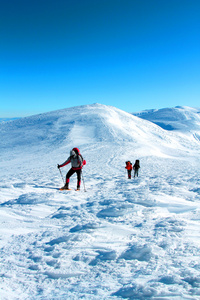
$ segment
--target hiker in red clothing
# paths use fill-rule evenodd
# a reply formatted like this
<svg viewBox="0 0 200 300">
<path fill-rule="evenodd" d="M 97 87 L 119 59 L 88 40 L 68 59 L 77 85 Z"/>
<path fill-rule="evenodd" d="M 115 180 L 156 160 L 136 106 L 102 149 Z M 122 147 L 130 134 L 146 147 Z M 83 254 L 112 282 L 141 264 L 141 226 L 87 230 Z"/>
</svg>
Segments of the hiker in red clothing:
<svg viewBox="0 0 200 300">
<path fill-rule="evenodd" d="M 65 166 L 71 162 L 71 168 L 66 175 L 66 184 L 60 189 L 63 190 L 67 190 L 69 189 L 69 185 L 70 177 L 75 173 L 77 173 L 77 190 L 80 190 L 81 178 L 81 171 L 84 164 L 85 166 L 86 162 L 83 158 L 78 148 L 74 148 L 70 151 L 70 155 L 68 158 L 64 163 L 60 165 L 58 163 L 58 168 L 64 167 Z"/>
<path fill-rule="evenodd" d="M 131 179 L 131 173 L 133 168 L 132 167 L 132 163 L 130 161 L 126 161 L 126 165 L 125 169 L 127 169 L 128 175 L 128 179 Z"/>
</svg>

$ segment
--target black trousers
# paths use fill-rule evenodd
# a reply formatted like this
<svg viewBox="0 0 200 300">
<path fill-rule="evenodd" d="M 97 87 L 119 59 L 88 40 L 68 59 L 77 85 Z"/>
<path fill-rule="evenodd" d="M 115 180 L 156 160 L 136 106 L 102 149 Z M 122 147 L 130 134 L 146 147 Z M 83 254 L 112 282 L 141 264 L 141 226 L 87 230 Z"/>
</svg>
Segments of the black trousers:
<svg viewBox="0 0 200 300">
<path fill-rule="evenodd" d="M 81 169 L 75 170 L 74 170 L 71 168 L 66 175 L 66 182 L 68 185 L 70 180 L 68 179 L 75 173 L 77 173 L 77 188 L 79 188 L 81 183 Z"/>
<path fill-rule="evenodd" d="M 128 174 L 128 177 L 130 180 L 131 176 L 131 170 L 127 170 Z"/>
</svg>

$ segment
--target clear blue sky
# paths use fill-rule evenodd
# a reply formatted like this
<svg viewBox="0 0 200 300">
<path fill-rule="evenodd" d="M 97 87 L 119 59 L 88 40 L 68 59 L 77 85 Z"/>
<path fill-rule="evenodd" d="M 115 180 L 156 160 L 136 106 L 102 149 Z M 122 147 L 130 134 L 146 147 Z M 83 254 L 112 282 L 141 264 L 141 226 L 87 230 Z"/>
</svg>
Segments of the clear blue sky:
<svg viewBox="0 0 200 300">
<path fill-rule="evenodd" d="M 126 111 L 131 112 L 154 108 L 173 107 L 177 105 L 184 105 L 200 107 L 200 0 L 6 0 L 0 0 L 0 117 L 13 117 L 30 115 L 80 105 L 99 103 L 115 106 Z"/>
</svg>

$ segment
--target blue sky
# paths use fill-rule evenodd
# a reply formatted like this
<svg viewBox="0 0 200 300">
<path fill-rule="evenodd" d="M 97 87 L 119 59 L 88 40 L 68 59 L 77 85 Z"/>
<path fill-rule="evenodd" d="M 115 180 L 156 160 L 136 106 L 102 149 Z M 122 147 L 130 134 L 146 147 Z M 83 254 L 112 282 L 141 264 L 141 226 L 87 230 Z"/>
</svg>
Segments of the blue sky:
<svg viewBox="0 0 200 300">
<path fill-rule="evenodd" d="M 194 0 L 53 0 L 0 0 L 0 117 L 12 117 L 25 116 L 80 105 L 99 103 L 115 106 L 129 112 L 134 112 L 146 109 L 172 107 L 179 105 L 186 105 L 196 107 L 200 107 L 200 0 Z"/>
</svg>

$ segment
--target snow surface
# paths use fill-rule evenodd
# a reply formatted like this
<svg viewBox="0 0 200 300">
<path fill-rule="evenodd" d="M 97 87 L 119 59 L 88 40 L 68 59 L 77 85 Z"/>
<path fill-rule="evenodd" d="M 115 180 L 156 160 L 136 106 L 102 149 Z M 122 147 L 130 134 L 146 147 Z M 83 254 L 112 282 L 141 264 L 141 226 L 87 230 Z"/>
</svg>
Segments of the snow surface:
<svg viewBox="0 0 200 300">
<path fill-rule="evenodd" d="M 178 112 L 183 114 L 177 118 L 176 110 L 166 110 L 165 117 L 161 114 L 158 119 L 164 123 L 168 120 L 177 123 L 178 130 L 165 130 L 153 123 L 122 111 L 116 108 L 99 104 L 95 104 L 51 112 L 0 124 L 1 195 L 0 200 L 0 299 L 46 299 L 200 299 L 200 260 L 199 256 L 200 238 L 200 180 L 199 176 L 200 164 L 200 142 L 198 138 L 200 125 L 199 111 L 188 107 L 181 107 Z M 87 163 L 83 170 L 86 193 L 82 184 L 80 193 L 73 190 L 76 186 L 76 175 L 72 177 L 70 183 L 71 191 L 60 191 L 56 189 L 64 184 L 56 165 L 66 160 L 72 147 L 78 147 Z M 127 179 L 124 161 L 140 159 L 141 167 L 138 178 Z M 185 117 L 190 112 L 194 116 L 189 125 Z M 61 169 L 63 177 L 69 169 L 69 165 Z"/>
</svg>

